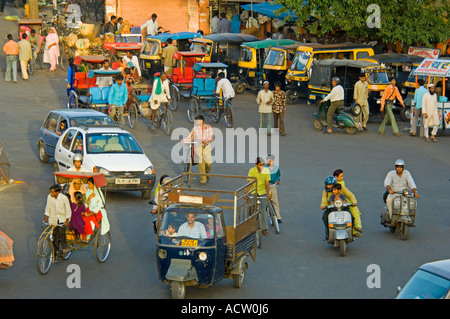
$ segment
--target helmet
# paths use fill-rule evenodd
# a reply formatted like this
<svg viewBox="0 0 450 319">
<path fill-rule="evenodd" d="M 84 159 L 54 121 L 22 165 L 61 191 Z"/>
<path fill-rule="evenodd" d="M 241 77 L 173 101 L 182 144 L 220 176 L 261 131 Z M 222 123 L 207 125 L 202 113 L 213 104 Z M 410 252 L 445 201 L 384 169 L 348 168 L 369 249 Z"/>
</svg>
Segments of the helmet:
<svg viewBox="0 0 450 319">
<path fill-rule="evenodd" d="M 76 153 L 73 157 L 73 162 L 77 161 L 81 161 L 81 162 L 83 161 L 83 157 L 82 154 L 77 153 L 77 155 Z"/>
<path fill-rule="evenodd" d="M 325 186 L 325 190 L 328 192 L 329 192 L 333 189 L 329 188 L 326 187 L 328 185 L 333 185 L 337 183 L 337 178 L 333 176 L 328 176 L 325 180 L 324 182 Z"/>
<path fill-rule="evenodd" d="M 337 85 L 340 84 L 340 80 L 339 77 L 334 77 L 333 76 L 332 81 L 335 81 Z"/>
<path fill-rule="evenodd" d="M 401 159 L 397 159 L 395 162 L 395 166 L 403 166 L 403 167 L 405 166 L 405 162 Z"/>
</svg>

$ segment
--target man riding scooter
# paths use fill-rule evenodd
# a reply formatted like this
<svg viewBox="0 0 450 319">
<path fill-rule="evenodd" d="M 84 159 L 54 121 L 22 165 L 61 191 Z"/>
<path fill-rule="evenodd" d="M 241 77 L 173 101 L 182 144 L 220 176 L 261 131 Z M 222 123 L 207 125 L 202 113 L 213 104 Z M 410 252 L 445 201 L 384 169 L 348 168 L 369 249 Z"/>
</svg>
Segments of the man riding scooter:
<svg viewBox="0 0 450 319">
<path fill-rule="evenodd" d="M 322 219 L 324 223 L 326 236 L 326 240 L 328 240 L 328 216 L 331 212 L 327 209 L 329 202 L 329 200 L 332 195 L 333 185 L 337 183 L 337 178 L 333 176 L 329 176 L 324 180 L 325 188 L 322 194 L 321 207 L 322 210 L 325 210 L 323 214 Z M 349 191 L 346 187 L 342 185 L 341 189 L 341 193 L 351 202 L 352 206 L 356 206 L 357 202 L 355 197 L 353 193 Z M 353 220 L 353 215 L 352 218 Z"/>
<path fill-rule="evenodd" d="M 384 216 L 384 220 L 386 223 L 390 223 L 392 216 L 392 204 L 395 197 L 398 196 L 396 193 L 400 193 L 407 189 L 412 189 L 415 198 L 419 198 L 419 195 L 417 191 L 416 185 L 409 171 L 404 169 L 405 163 L 402 159 L 395 160 L 395 170 L 389 171 L 384 181 L 384 185 L 387 191 L 384 196 L 385 200 L 388 210 L 389 216 Z"/>
</svg>

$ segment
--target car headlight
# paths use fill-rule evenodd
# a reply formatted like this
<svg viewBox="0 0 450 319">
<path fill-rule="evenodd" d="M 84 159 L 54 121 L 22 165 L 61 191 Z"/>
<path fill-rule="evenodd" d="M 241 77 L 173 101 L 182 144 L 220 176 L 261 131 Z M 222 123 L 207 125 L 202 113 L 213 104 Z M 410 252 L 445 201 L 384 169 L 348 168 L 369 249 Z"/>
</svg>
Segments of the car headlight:
<svg viewBox="0 0 450 319">
<path fill-rule="evenodd" d="M 101 167 L 96 167 L 98 171 L 98 173 L 100 173 L 106 176 L 110 176 L 110 172 L 106 169 Z"/>
<path fill-rule="evenodd" d="M 144 175 L 150 175 L 155 173 L 153 167 L 152 166 L 148 167 L 144 172 Z"/>
<path fill-rule="evenodd" d="M 334 204 L 336 208 L 341 208 L 343 204 L 344 203 L 340 200 L 336 200 Z"/>
<path fill-rule="evenodd" d="M 201 252 L 198 254 L 198 258 L 202 261 L 205 261 L 207 259 L 207 255 L 206 252 Z"/>
</svg>

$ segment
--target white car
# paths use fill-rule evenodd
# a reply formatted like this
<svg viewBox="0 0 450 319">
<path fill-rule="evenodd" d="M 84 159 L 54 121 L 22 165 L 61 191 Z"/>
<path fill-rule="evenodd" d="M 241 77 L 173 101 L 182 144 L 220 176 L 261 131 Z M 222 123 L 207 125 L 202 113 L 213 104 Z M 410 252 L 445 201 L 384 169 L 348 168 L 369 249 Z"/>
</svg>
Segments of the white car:
<svg viewBox="0 0 450 319">
<path fill-rule="evenodd" d="M 74 166 L 73 163 L 73 156 L 77 153 L 83 154 L 83 161 L 82 166 L 86 169 L 91 172 L 95 170 L 105 175 L 108 184 L 105 189 L 119 191 L 123 190 L 138 191 L 142 191 L 142 198 L 149 199 L 156 180 L 155 170 L 151 162 L 145 154 L 135 139 L 129 132 L 118 127 L 84 126 L 86 127 L 72 127 L 66 130 L 57 142 L 55 150 L 55 171 L 65 171 Z"/>
</svg>

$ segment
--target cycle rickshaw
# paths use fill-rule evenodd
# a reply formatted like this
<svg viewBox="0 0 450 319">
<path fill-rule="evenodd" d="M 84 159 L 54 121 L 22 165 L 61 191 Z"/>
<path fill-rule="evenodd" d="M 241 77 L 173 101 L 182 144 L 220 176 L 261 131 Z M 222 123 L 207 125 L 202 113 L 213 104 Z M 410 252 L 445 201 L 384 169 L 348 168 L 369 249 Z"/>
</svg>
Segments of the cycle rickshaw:
<svg viewBox="0 0 450 319">
<path fill-rule="evenodd" d="M 70 249 L 61 256 L 65 260 L 69 259 L 73 252 L 82 249 L 93 246 L 94 251 L 94 255 L 98 263 L 102 263 L 106 261 L 110 253 L 111 247 L 111 236 L 109 226 L 107 219 L 106 212 L 102 209 L 102 220 L 100 223 L 100 228 L 95 230 L 89 241 L 82 241 L 77 238 L 76 234 L 70 226 L 66 228 L 66 241 L 69 245 Z M 53 225 L 48 225 L 44 230 L 40 236 L 37 244 L 36 257 L 36 266 L 38 271 L 42 276 L 49 272 L 51 266 L 55 261 L 57 254 L 53 241 L 53 231 L 54 227 L 60 227 Z M 87 183 L 88 178 L 93 178 L 96 190 L 103 201 L 103 209 L 104 207 L 104 198 L 101 192 L 100 188 L 107 185 L 105 176 L 100 173 L 82 173 L 65 171 L 67 172 L 55 172 L 54 174 L 59 184 L 64 184 L 60 192 L 67 195 L 68 190 L 68 186 L 72 179 L 76 178 L 81 179 L 83 183 Z"/>
<path fill-rule="evenodd" d="M 231 99 L 220 96 L 215 94 L 216 90 L 216 74 L 224 70 L 228 67 L 226 64 L 215 62 L 217 63 L 196 63 L 193 67 L 194 74 L 193 83 L 190 95 L 191 96 L 187 112 L 188 120 L 192 123 L 194 123 L 195 118 L 199 113 L 201 111 L 210 116 L 214 123 L 218 123 L 223 115 L 227 127 L 233 127 L 233 118 L 232 103 Z"/>
</svg>

